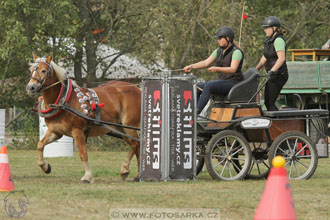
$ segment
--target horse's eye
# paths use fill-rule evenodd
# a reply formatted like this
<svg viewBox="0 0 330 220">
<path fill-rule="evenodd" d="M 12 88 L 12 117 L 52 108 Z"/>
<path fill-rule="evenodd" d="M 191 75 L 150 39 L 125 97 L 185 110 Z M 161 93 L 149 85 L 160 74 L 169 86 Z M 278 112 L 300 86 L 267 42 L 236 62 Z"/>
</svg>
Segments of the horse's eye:
<svg viewBox="0 0 330 220">
<path fill-rule="evenodd" d="M 42 70 L 41 73 L 45 74 L 46 72 L 46 70 Z"/>
</svg>

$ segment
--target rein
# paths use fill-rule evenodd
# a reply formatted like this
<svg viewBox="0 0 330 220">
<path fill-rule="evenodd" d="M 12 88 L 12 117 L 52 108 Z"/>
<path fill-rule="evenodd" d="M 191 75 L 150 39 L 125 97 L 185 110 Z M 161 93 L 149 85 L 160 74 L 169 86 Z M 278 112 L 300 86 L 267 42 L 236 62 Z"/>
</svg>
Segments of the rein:
<svg viewBox="0 0 330 220">
<path fill-rule="evenodd" d="M 109 81 L 107 81 L 100 81 L 102 82 L 96 81 L 89 81 L 88 83 L 94 84 L 98 84 L 101 85 L 107 82 Z M 83 83 L 87 82 L 83 80 L 78 80 L 74 78 L 76 77 L 67 77 L 70 79 L 74 80 L 76 82 Z M 182 68 L 183 69 L 180 69 L 168 70 L 162 72 L 177 72 L 185 70 Z M 133 84 L 132 82 L 132 85 L 128 85 L 118 86 L 115 87 L 122 87 L 135 86 L 139 87 L 139 84 Z M 121 79 L 113 78 L 109 78 L 109 80 L 110 81 L 113 80 L 119 80 Z"/>
<path fill-rule="evenodd" d="M 63 80 L 59 81 L 58 81 L 42 89 L 42 91 L 44 91 L 60 83 L 63 83 L 65 81 Z"/>
</svg>

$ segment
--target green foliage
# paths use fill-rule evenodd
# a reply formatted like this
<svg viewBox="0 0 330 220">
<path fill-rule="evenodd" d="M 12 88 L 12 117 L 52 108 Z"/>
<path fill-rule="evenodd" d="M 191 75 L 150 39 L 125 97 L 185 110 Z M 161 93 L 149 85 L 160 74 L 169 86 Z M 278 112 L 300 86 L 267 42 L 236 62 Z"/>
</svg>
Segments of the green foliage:
<svg viewBox="0 0 330 220">
<path fill-rule="evenodd" d="M 106 74 L 96 78 L 95 71 L 100 62 L 106 71 L 116 60 L 120 55 L 127 54 L 136 56 L 145 63 L 159 63 L 163 61 L 168 68 L 179 69 L 191 63 L 206 59 L 218 46 L 213 37 L 219 27 L 226 25 L 232 26 L 235 32 L 237 41 L 241 38 L 240 45 L 245 53 L 244 69 L 255 67 L 263 52 L 263 42 L 265 35 L 261 26 L 265 17 L 272 15 L 279 17 L 283 27 L 287 32 L 285 37 L 288 49 L 293 48 L 319 48 L 330 38 L 328 28 L 330 24 L 329 17 L 330 2 L 326 0 L 317 0 L 313 1 L 303 0 L 279 0 L 275 1 L 261 0 L 187 0 L 169 0 L 165 1 L 149 0 L 132 1 L 128 0 L 63 0 L 59 1 L 53 0 L 38 1 L 34 0 L 1 0 L 0 5 L 0 23 L 1 27 L 0 38 L 0 108 L 7 108 L 15 106 L 24 112 L 29 112 L 36 101 L 36 97 L 27 97 L 25 88 L 30 76 L 28 69 L 29 63 L 32 59 L 31 52 L 35 52 L 40 56 L 44 56 L 54 52 L 56 62 L 61 61 L 65 64 L 74 65 L 74 72 L 76 79 L 81 80 L 88 86 L 90 82 L 105 81 Z M 120 54 L 111 54 L 112 62 L 106 63 L 96 56 L 96 52 L 103 43 L 119 50 Z M 215 76 L 204 70 L 194 72 L 194 74 L 207 80 Z M 20 129 L 28 123 L 33 127 L 32 121 L 22 119 Z M 247 20 L 241 20 L 243 6 L 247 16 Z M 87 77 L 83 79 L 83 72 L 88 72 Z M 103 30 L 95 34 L 94 30 Z M 290 53 L 286 56 L 290 60 Z M 26 118 L 30 114 L 24 114 Z"/>
</svg>

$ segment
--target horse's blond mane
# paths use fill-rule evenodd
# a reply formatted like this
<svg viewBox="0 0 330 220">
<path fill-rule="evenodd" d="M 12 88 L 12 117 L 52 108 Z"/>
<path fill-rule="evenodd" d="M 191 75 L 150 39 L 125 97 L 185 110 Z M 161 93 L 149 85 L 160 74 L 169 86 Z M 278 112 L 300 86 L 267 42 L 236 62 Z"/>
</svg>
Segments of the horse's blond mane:
<svg viewBox="0 0 330 220">
<path fill-rule="evenodd" d="M 65 69 L 57 65 L 55 62 L 51 61 L 50 66 L 51 64 L 51 66 L 54 70 L 55 72 L 57 77 L 60 81 L 65 79 L 67 74 L 66 75 L 67 71 Z"/>
</svg>

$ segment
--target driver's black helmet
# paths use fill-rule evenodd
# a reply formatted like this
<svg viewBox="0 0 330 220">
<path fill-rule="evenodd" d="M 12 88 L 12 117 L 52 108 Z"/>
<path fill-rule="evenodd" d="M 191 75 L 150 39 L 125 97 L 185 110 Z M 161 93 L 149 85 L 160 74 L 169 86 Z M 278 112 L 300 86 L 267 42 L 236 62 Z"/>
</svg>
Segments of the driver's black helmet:
<svg viewBox="0 0 330 220">
<path fill-rule="evenodd" d="M 268 27 L 272 27 L 274 26 L 280 28 L 281 25 L 280 20 L 280 19 L 274 16 L 270 16 L 266 18 L 265 19 L 262 26 L 264 28 Z"/>
<path fill-rule="evenodd" d="M 216 38 L 223 37 L 229 37 L 232 41 L 234 38 L 234 32 L 232 28 L 227 26 L 224 26 L 220 28 L 219 29 L 214 37 Z"/>
</svg>

